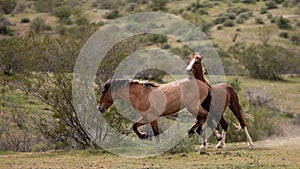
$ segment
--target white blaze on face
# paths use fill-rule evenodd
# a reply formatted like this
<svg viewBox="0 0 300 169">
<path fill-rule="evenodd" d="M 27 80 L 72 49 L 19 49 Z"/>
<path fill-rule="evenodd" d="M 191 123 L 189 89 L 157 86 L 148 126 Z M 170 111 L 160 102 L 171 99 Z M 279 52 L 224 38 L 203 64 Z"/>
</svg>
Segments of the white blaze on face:
<svg viewBox="0 0 300 169">
<path fill-rule="evenodd" d="M 194 57 L 188 66 L 187 65 L 186 71 L 188 71 L 192 70 L 193 64 L 195 63 L 195 59 Z"/>
</svg>

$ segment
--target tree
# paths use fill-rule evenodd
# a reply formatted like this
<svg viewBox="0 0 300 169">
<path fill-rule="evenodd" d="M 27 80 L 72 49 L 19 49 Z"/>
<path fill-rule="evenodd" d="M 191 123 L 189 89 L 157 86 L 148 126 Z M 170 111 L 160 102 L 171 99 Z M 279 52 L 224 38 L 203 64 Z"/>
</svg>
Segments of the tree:
<svg viewBox="0 0 300 169">
<path fill-rule="evenodd" d="M 10 14 L 15 8 L 17 4 L 17 0 L 0 0 L 0 6 L 2 10 L 4 13 L 5 14 Z"/>
<path fill-rule="evenodd" d="M 34 32 L 39 33 L 43 31 L 44 29 L 45 31 L 46 24 L 44 19 L 39 17 L 35 17 L 37 18 L 34 18 L 30 25 L 30 27 Z"/>
<path fill-rule="evenodd" d="M 0 74 L 11 75 L 24 71 L 26 68 L 27 59 L 25 55 L 26 51 L 27 45 L 25 40 L 21 38 L 7 38 L 9 39 L 4 39 L 0 40 Z"/>
<path fill-rule="evenodd" d="M 291 70 L 293 64 L 292 64 L 294 56 L 293 54 L 286 49 L 281 47 L 276 46 L 276 47 L 260 45 L 251 45 L 251 46 L 247 48 L 242 52 L 239 54 L 239 58 L 238 58 L 240 61 L 245 67 L 249 72 L 249 75 L 255 78 L 267 79 L 272 80 L 279 80 L 280 78 L 280 74 L 288 71 Z"/>
<path fill-rule="evenodd" d="M 6 34 L 10 31 L 8 31 L 8 26 L 12 25 L 11 24 L 5 17 L 1 16 L 0 17 L 0 34 Z"/>
</svg>

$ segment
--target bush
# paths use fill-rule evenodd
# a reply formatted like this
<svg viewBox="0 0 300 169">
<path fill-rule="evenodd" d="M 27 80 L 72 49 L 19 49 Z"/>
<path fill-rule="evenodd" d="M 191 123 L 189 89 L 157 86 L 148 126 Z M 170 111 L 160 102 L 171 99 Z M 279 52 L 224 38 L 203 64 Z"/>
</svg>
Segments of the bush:
<svg viewBox="0 0 300 169">
<path fill-rule="evenodd" d="M 255 17 L 255 22 L 258 24 L 264 24 L 263 19 L 261 17 L 257 17 L 256 19 Z"/>
<path fill-rule="evenodd" d="M 167 11 L 167 6 L 168 0 L 151 0 L 150 7 L 150 9 L 151 7 L 153 11 L 160 11 L 158 10 L 163 11 Z"/>
<path fill-rule="evenodd" d="M 241 80 L 240 82 L 238 78 L 234 78 L 233 80 L 228 83 L 233 87 L 236 92 L 242 91 L 241 90 Z"/>
<path fill-rule="evenodd" d="M 242 3 L 256 3 L 256 0 L 241 0 Z"/>
<path fill-rule="evenodd" d="M 278 19 L 277 20 L 277 26 L 281 29 L 290 29 L 291 28 L 290 21 L 287 19 L 282 17 L 282 16 Z"/>
<path fill-rule="evenodd" d="M 221 16 L 217 17 L 214 21 L 214 24 L 219 24 L 224 23 L 227 19 L 227 17 L 225 16 Z"/>
<path fill-rule="evenodd" d="M 281 4 L 286 1 L 284 0 L 272 0 L 277 4 Z"/>
<path fill-rule="evenodd" d="M 261 45 L 251 45 L 251 46 L 247 48 L 242 52 L 240 53 L 240 57 L 238 58 L 248 71 L 250 76 L 256 78 L 266 79 L 273 80 L 279 80 L 280 78 L 280 74 L 288 71 L 292 69 L 293 69 L 291 61 L 293 57 L 295 56 L 286 49 L 281 47 L 276 47 Z"/>
<path fill-rule="evenodd" d="M 268 108 L 264 107 L 260 107 L 250 106 L 248 109 L 248 113 L 252 115 L 254 119 L 252 120 L 254 121 L 248 120 L 246 118 L 248 126 L 249 132 L 249 133 L 253 141 L 258 141 L 266 139 L 271 136 L 275 135 L 279 135 L 283 132 L 282 128 L 278 128 L 279 124 L 278 118 L 274 117 L 275 112 Z M 236 118 L 233 114 L 233 113 L 226 109 L 225 118 L 229 125 L 228 128 L 228 133 L 226 137 L 226 141 L 229 142 L 244 142 L 246 139 L 244 132 L 242 130 L 238 131 L 237 131 L 235 126 L 231 124 L 238 123 L 238 122 Z"/>
<path fill-rule="evenodd" d="M 84 16 L 80 16 L 80 17 L 76 19 L 75 23 L 78 25 L 88 25 L 89 24 L 89 20 L 85 17 Z"/>
<path fill-rule="evenodd" d="M 62 5 L 62 1 L 60 0 L 35 0 L 34 3 L 34 5 L 37 11 L 40 12 L 52 12 L 55 7 Z"/>
<path fill-rule="evenodd" d="M 270 12 L 267 16 L 268 19 L 272 19 L 273 16 Z"/>
<path fill-rule="evenodd" d="M 64 19 L 68 19 L 72 14 L 72 8 L 71 8 L 67 6 L 62 6 L 54 8 L 53 13 L 54 15 L 62 20 Z"/>
<path fill-rule="evenodd" d="M 8 34 L 9 32 L 8 26 L 12 25 L 11 24 L 9 20 L 8 20 L 4 17 L 0 16 L 0 34 Z"/>
<path fill-rule="evenodd" d="M 34 32 L 39 33 L 43 31 L 44 29 L 45 31 L 46 24 L 44 19 L 39 17 L 35 18 L 34 18 L 30 25 L 30 27 Z"/>
<path fill-rule="evenodd" d="M 249 12 L 242 12 L 244 13 L 240 13 L 238 16 L 241 18 L 245 19 L 246 21 L 248 19 L 253 15 Z"/>
<path fill-rule="evenodd" d="M 240 17 L 238 17 L 236 21 L 237 24 L 243 24 L 245 21 L 246 20 Z"/>
<path fill-rule="evenodd" d="M 269 11 L 269 9 L 274 9 L 278 8 L 277 4 L 275 2 L 271 1 L 267 1 L 266 3 L 265 1 L 265 5 Z"/>
<path fill-rule="evenodd" d="M 224 27 L 231 27 L 235 26 L 234 21 L 232 20 L 226 20 L 223 24 Z"/>
<path fill-rule="evenodd" d="M 30 19 L 28 18 L 22 18 L 20 21 L 20 23 L 29 23 L 30 21 Z"/>
<path fill-rule="evenodd" d="M 284 38 L 288 38 L 289 37 L 288 32 L 281 32 L 279 35 L 279 37 Z"/>
<path fill-rule="evenodd" d="M 105 14 L 104 17 L 107 19 L 114 19 L 119 17 L 122 15 L 120 15 L 118 10 L 114 10 L 110 12 Z"/>
<path fill-rule="evenodd" d="M 300 45 L 300 34 L 295 34 L 291 36 L 291 40 L 293 44 L 298 45 Z"/>
<path fill-rule="evenodd" d="M 268 13 L 267 8 L 264 7 L 260 9 L 260 14 L 264 14 Z"/>
<path fill-rule="evenodd" d="M 17 4 L 17 0 L 0 0 L 0 6 L 1 10 L 5 13 L 3 14 L 10 14 L 15 8 Z"/>
</svg>

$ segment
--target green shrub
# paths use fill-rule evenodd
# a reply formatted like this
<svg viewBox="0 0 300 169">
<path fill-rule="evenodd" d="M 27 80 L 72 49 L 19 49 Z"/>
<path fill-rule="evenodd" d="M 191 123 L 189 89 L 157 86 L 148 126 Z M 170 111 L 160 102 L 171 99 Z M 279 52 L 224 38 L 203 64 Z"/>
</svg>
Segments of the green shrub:
<svg viewBox="0 0 300 169">
<path fill-rule="evenodd" d="M 219 24 L 224 23 L 228 18 L 225 16 L 220 16 L 218 17 L 214 20 L 214 24 L 217 24 L 215 25 Z"/>
<path fill-rule="evenodd" d="M 298 45 L 300 45 L 300 34 L 295 34 L 291 36 L 291 40 L 293 44 Z"/>
<path fill-rule="evenodd" d="M 35 17 L 37 18 L 34 18 L 30 25 L 30 27 L 34 32 L 39 33 L 43 31 L 44 29 L 45 31 L 46 24 L 44 19 L 39 17 Z"/>
<path fill-rule="evenodd" d="M 34 5 L 37 11 L 40 12 L 52 12 L 55 7 L 62 5 L 62 1 L 60 0 L 35 0 L 34 3 Z"/>
<path fill-rule="evenodd" d="M 28 18 L 22 18 L 20 21 L 20 23 L 29 23 L 30 21 L 30 19 Z"/>
<path fill-rule="evenodd" d="M 274 9 L 278 8 L 277 4 L 275 2 L 271 1 L 267 1 L 266 3 L 265 1 L 265 5 L 268 10 L 270 9 Z"/>
<path fill-rule="evenodd" d="M 236 13 L 234 14 L 238 15 L 242 13 L 249 12 L 251 11 L 247 8 L 239 7 L 231 7 L 227 9 L 226 12 L 229 13 Z"/>
<path fill-rule="evenodd" d="M 235 26 L 235 24 L 233 20 L 226 20 L 223 24 L 224 27 L 231 27 Z"/>
<path fill-rule="evenodd" d="M 242 3 L 256 3 L 256 0 L 241 0 Z"/>
<path fill-rule="evenodd" d="M 281 16 L 281 17 L 277 19 L 277 26 L 281 29 L 290 29 L 291 28 L 290 21 L 288 19 L 284 18 Z"/>
<path fill-rule="evenodd" d="M 4 16 L 0 16 L 0 34 L 8 34 L 9 32 L 9 27 L 7 27 L 11 25 L 10 21 L 5 18 Z"/>
<path fill-rule="evenodd" d="M 153 11 L 167 11 L 167 6 L 168 0 L 151 0 L 150 5 L 150 9 L 151 7 Z"/>
<path fill-rule="evenodd" d="M 60 19 L 62 20 L 64 19 L 68 19 L 72 14 L 72 8 L 67 6 L 61 6 L 54 8 L 53 13 L 53 15 L 54 15 Z"/>
<path fill-rule="evenodd" d="M 281 4 L 286 1 L 284 0 L 272 0 L 277 4 Z"/>
<path fill-rule="evenodd" d="M 235 78 L 231 81 L 229 81 L 229 84 L 233 87 L 236 92 L 242 91 L 241 90 L 241 80 L 240 82 L 238 78 Z"/>
<path fill-rule="evenodd" d="M 232 19 L 232 20 L 236 19 L 236 13 L 226 13 L 223 15 L 227 16 L 228 19 Z"/>
<path fill-rule="evenodd" d="M 236 23 L 239 24 L 243 24 L 245 21 L 246 20 L 240 17 L 239 16 L 236 20 Z"/>
<path fill-rule="evenodd" d="M 268 108 L 264 107 L 260 107 L 250 106 L 248 109 L 247 113 L 251 114 L 253 116 L 254 120 L 252 121 L 248 119 L 246 119 L 248 125 L 248 129 L 249 133 L 253 140 L 254 141 L 258 141 L 263 140 L 271 136 L 278 135 L 282 134 L 282 129 L 276 126 L 280 126 L 279 123 L 279 119 L 274 116 L 275 112 Z M 230 110 L 226 110 L 225 116 L 225 120 L 227 121 L 229 125 L 228 127 L 228 131 L 226 139 L 226 142 L 242 142 L 246 141 L 246 137 L 243 131 L 241 130 L 237 131 L 235 125 L 234 127 L 233 123 L 238 123 L 237 119 L 236 118 Z M 246 103 L 241 103 L 244 104 Z"/>
<path fill-rule="evenodd" d="M 270 21 L 272 23 L 276 23 L 277 19 L 275 18 L 271 18 Z"/>
<path fill-rule="evenodd" d="M 80 17 L 76 19 L 75 23 L 78 25 L 88 25 L 89 24 L 89 20 L 85 17 L 84 16 L 80 16 Z"/>
<path fill-rule="evenodd" d="M 114 10 L 110 12 L 105 14 L 104 17 L 107 19 L 114 19 L 119 17 L 122 15 L 120 15 L 118 10 Z"/>
<path fill-rule="evenodd" d="M 240 17 L 247 20 L 248 19 L 252 16 L 252 13 L 250 12 L 242 12 L 244 13 L 240 13 L 239 16 Z"/>
<path fill-rule="evenodd" d="M 294 55 L 284 48 L 276 46 L 276 47 L 269 46 L 263 45 L 251 45 L 251 46 L 247 48 L 242 52 L 239 54 L 239 58 L 238 58 L 248 71 L 250 76 L 256 78 L 266 79 L 273 80 L 279 80 L 280 78 L 280 74 L 292 69 L 294 69 L 292 66 L 291 59 L 294 58 Z"/>
<path fill-rule="evenodd" d="M 0 7 L 4 14 L 10 14 L 15 8 L 17 4 L 17 0 L 0 0 Z"/>
<path fill-rule="evenodd" d="M 267 8 L 264 7 L 260 9 L 260 14 L 264 14 L 268 13 L 268 12 Z"/>
<path fill-rule="evenodd" d="M 73 23 L 72 19 L 70 18 L 64 18 L 63 17 L 62 22 L 67 25 L 72 25 Z"/>
<path fill-rule="evenodd" d="M 270 12 L 268 15 L 267 13 L 267 18 L 270 19 L 272 19 L 273 16 Z"/>
<path fill-rule="evenodd" d="M 170 49 L 171 47 L 171 45 L 167 43 L 163 43 L 161 46 L 161 49 Z"/>
<path fill-rule="evenodd" d="M 289 37 L 288 32 L 280 32 L 279 37 L 284 38 L 288 38 Z"/>
<path fill-rule="evenodd" d="M 299 20 L 296 24 L 296 26 L 300 28 L 300 22 Z"/>
<path fill-rule="evenodd" d="M 263 19 L 260 17 L 256 17 L 255 20 L 256 23 L 259 24 L 264 24 Z"/>
</svg>

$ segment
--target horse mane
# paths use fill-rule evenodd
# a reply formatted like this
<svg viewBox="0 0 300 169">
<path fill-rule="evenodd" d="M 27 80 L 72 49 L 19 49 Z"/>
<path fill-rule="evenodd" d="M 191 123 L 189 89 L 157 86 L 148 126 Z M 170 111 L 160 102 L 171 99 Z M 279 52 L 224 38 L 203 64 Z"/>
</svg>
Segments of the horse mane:
<svg viewBox="0 0 300 169">
<path fill-rule="evenodd" d="M 113 90 L 111 91 L 116 91 L 123 88 L 127 87 L 131 84 L 138 84 L 142 85 L 146 88 L 152 87 L 156 87 L 160 85 L 153 82 L 143 81 L 128 79 L 115 79 L 113 80 L 107 80 L 109 81 L 105 82 L 104 87 L 104 91 L 106 91 L 110 88 Z"/>
</svg>

